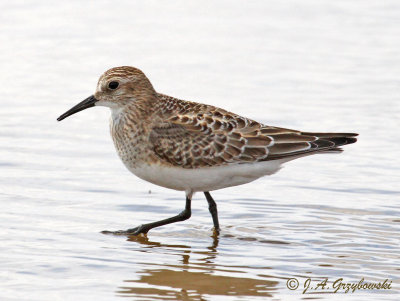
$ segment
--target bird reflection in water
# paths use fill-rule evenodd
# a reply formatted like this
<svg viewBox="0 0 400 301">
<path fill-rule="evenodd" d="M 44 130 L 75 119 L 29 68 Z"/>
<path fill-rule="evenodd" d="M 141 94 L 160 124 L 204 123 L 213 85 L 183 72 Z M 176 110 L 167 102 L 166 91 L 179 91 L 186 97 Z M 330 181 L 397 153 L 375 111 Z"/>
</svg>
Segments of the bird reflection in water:
<svg viewBox="0 0 400 301">
<path fill-rule="evenodd" d="M 149 268 L 145 268 L 138 272 L 140 278 L 136 280 L 126 280 L 123 286 L 119 287 L 117 294 L 122 297 L 135 297 L 141 300 L 206 300 L 208 296 L 255 296 L 272 297 L 272 293 L 277 290 L 278 281 L 240 277 L 226 276 L 229 274 L 244 274 L 237 267 L 224 265 L 218 265 L 216 261 L 218 254 L 217 248 L 219 243 L 219 238 L 215 233 L 212 237 L 212 244 L 203 251 L 194 251 L 189 245 L 174 245 L 151 241 L 147 237 L 139 236 L 130 236 L 127 240 L 144 245 L 145 249 L 162 248 L 169 250 L 173 249 L 180 259 L 176 264 L 146 264 Z M 190 260 L 191 255 L 201 255 L 200 259 L 196 256 L 195 262 Z"/>
</svg>

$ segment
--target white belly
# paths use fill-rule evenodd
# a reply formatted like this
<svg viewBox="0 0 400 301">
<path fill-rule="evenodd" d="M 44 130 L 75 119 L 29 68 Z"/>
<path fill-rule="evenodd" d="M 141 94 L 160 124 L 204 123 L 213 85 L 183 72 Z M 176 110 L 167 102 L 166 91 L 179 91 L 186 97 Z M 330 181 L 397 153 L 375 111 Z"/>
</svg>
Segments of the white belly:
<svg viewBox="0 0 400 301">
<path fill-rule="evenodd" d="M 232 186 L 248 183 L 257 179 L 265 175 L 269 175 L 278 171 L 282 162 L 278 160 L 262 162 L 230 165 L 215 167 L 211 167 L 195 169 L 188 169 L 173 167 L 169 167 L 158 165 L 144 165 L 132 168 L 128 166 L 128 169 L 137 176 L 142 179 L 157 185 L 175 190 L 196 192 L 197 191 L 210 191 Z"/>
</svg>

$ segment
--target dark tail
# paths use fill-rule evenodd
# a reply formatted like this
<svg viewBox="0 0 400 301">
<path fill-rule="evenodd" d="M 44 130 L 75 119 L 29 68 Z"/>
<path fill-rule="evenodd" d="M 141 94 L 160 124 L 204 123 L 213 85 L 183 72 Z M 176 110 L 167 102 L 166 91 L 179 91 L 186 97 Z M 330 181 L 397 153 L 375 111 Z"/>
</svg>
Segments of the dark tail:
<svg viewBox="0 0 400 301">
<path fill-rule="evenodd" d="M 306 132 L 302 132 L 302 135 L 307 135 L 314 136 L 318 137 L 318 140 L 312 142 L 315 151 L 321 150 L 322 151 L 341 151 L 343 150 L 339 147 L 349 144 L 355 143 L 357 140 L 356 136 L 359 134 L 355 133 L 322 133 Z"/>
<path fill-rule="evenodd" d="M 300 157 L 313 154 L 331 152 L 342 152 L 341 146 L 354 143 L 358 140 L 354 137 L 359 134 L 353 133 L 325 133 L 305 132 L 301 132 L 297 138 L 303 138 L 305 141 L 299 142 L 298 140 L 288 143 L 283 142 L 279 143 L 278 142 L 270 148 L 270 153 L 266 160 L 287 159 L 288 161 Z M 303 148 L 308 145 L 307 149 Z"/>
</svg>

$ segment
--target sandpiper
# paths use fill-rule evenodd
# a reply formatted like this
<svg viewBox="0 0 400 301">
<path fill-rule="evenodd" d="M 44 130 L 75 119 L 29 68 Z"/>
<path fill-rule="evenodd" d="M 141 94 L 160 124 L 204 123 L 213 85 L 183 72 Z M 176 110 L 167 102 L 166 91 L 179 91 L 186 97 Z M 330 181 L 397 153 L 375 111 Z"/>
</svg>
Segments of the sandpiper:
<svg viewBox="0 0 400 301">
<path fill-rule="evenodd" d="M 105 72 L 99 79 L 95 93 L 78 104 L 59 117 L 58 121 L 87 108 L 95 106 L 105 106 L 111 109 L 110 129 L 112 138 L 119 156 L 127 168 L 138 177 L 154 184 L 187 193 L 185 209 L 177 215 L 163 220 L 141 225 L 125 231 L 105 232 L 109 233 L 134 235 L 145 234 L 152 228 L 189 219 L 191 215 L 191 199 L 194 192 L 204 192 L 216 231 L 220 230 L 216 203 L 211 196 L 210 191 L 251 182 L 263 176 L 272 174 L 278 171 L 283 163 L 309 155 L 328 152 L 341 152 L 340 146 L 356 142 L 355 133 L 332 133 L 306 132 L 265 125 L 255 121 L 213 106 L 179 99 L 156 92 L 151 83 L 142 71 L 133 67 L 124 66 L 113 68 Z"/>
</svg>

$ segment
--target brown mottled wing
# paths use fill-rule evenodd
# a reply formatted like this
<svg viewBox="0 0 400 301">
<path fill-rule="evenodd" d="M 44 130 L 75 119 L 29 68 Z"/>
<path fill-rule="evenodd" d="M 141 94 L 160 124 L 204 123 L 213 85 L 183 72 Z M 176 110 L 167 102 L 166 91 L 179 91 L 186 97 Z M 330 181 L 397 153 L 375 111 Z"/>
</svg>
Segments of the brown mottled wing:
<svg viewBox="0 0 400 301">
<path fill-rule="evenodd" d="M 154 152 L 161 159 L 174 165 L 186 168 L 192 168 L 206 166 L 214 166 L 237 163 L 245 163 L 279 159 L 291 156 L 295 156 L 314 151 L 322 151 L 334 149 L 341 145 L 354 142 L 351 137 L 356 134 L 321 134 L 319 136 L 328 135 L 321 139 L 315 134 L 307 133 L 281 128 L 266 126 L 249 119 L 218 109 L 207 112 L 195 114 L 179 114 L 172 117 L 152 129 L 150 137 Z"/>
</svg>

